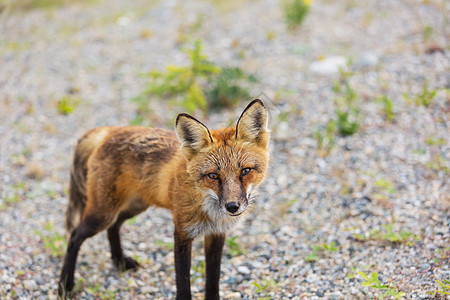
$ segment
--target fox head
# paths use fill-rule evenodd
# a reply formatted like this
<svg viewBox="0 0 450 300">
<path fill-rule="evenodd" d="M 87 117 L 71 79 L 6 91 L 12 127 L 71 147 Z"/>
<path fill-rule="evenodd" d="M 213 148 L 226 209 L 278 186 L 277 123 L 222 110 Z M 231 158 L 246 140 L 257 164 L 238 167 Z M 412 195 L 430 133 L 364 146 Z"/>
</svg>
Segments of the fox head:
<svg viewBox="0 0 450 300">
<path fill-rule="evenodd" d="M 253 190 L 263 179 L 268 163 L 268 152 L 267 148 L 269 140 L 268 119 L 268 113 L 262 101 L 257 99 L 249 104 L 241 115 L 235 128 L 226 128 L 215 130 L 210 130 L 198 120 L 187 114 L 179 114 L 176 121 L 176 132 L 181 145 L 181 150 L 187 161 L 187 172 L 203 193 L 202 206 L 204 211 L 213 219 L 223 215 L 236 216 L 241 215 L 247 208 Z"/>
</svg>

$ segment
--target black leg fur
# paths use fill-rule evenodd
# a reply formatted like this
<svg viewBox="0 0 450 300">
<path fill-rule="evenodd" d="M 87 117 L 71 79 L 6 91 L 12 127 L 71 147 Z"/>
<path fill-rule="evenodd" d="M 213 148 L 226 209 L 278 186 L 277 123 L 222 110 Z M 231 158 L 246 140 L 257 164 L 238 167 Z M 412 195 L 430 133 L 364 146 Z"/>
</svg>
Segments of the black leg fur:
<svg viewBox="0 0 450 300">
<path fill-rule="evenodd" d="M 175 229 L 175 243 L 174 247 L 175 253 L 175 260 L 176 282 L 177 291 L 176 298 L 178 300 L 191 299 L 190 279 L 191 259 L 192 239 L 180 238 L 180 236 Z"/>
<path fill-rule="evenodd" d="M 72 233 L 70 239 L 64 261 L 64 264 L 61 272 L 60 279 L 58 286 L 58 292 L 59 296 L 64 298 L 68 296 L 73 289 L 74 285 L 74 274 L 76 263 L 77 258 L 79 250 L 82 244 L 87 238 L 91 237 L 103 229 L 104 222 L 94 217 L 86 217 Z"/>
<path fill-rule="evenodd" d="M 220 235 L 213 235 L 205 236 L 205 241 L 204 245 L 205 249 L 206 269 L 206 289 L 205 300 L 214 300 L 219 299 L 219 286 L 220 272 L 222 252 L 225 240 L 225 234 Z"/>
<path fill-rule="evenodd" d="M 124 256 L 121 244 L 120 236 L 119 232 L 120 228 L 124 221 L 134 216 L 133 214 L 124 213 L 120 213 L 116 221 L 108 230 L 108 239 L 110 244 L 111 252 L 111 256 L 114 264 L 119 271 L 124 271 L 133 269 L 137 269 L 139 267 L 139 263 L 131 257 Z"/>
</svg>

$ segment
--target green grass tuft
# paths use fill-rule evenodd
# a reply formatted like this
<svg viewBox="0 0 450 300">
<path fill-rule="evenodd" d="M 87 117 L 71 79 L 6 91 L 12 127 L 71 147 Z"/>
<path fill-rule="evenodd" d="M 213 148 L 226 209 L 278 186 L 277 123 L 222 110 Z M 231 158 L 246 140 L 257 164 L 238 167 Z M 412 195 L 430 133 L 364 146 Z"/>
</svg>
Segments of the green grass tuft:
<svg viewBox="0 0 450 300">
<path fill-rule="evenodd" d="M 149 106 L 151 97 L 155 96 L 161 99 L 166 100 L 169 105 L 176 105 L 180 106 L 188 112 L 191 113 L 199 109 L 205 112 L 209 109 L 220 109 L 230 107 L 236 104 L 241 100 L 250 98 L 249 88 L 258 81 L 254 75 L 248 74 L 238 67 L 229 67 L 221 68 L 207 58 L 202 51 L 202 44 L 199 39 L 194 43 L 193 48 L 185 50 L 191 60 L 189 66 L 178 66 L 172 65 L 168 66 L 164 72 L 154 70 L 144 75 L 148 80 L 146 89 L 137 97 L 132 100 L 138 105 L 136 116 L 132 121 L 133 126 L 139 124 L 145 120 L 145 116 L 150 112 Z"/>
<path fill-rule="evenodd" d="M 57 103 L 57 109 L 60 114 L 64 115 L 68 115 L 74 112 L 76 108 L 80 103 L 82 99 L 76 98 L 74 98 L 68 95 L 66 95 L 61 98 Z"/>
<path fill-rule="evenodd" d="M 287 24 L 290 29 L 295 28 L 301 25 L 304 21 L 309 12 L 312 1 L 310 0 L 283 0 L 282 5 L 283 13 Z"/>
</svg>

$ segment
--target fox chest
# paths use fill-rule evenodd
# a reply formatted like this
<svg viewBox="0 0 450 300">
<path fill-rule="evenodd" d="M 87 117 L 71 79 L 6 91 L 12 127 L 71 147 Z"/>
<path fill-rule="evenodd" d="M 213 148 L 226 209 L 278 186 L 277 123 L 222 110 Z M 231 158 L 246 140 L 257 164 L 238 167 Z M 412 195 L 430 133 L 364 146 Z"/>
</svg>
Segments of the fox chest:
<svg viewBox="0 0 450 300">
<path fill-rule="evenodd" d="M 225 217 L 223 219 L 200 222 L 187 226 L 185 230 L 187 234 L 190 238 L 194 238 L 201 235 L 224 234 L 234 226 L 236 222 L 235 218 Z"/>
</svg>

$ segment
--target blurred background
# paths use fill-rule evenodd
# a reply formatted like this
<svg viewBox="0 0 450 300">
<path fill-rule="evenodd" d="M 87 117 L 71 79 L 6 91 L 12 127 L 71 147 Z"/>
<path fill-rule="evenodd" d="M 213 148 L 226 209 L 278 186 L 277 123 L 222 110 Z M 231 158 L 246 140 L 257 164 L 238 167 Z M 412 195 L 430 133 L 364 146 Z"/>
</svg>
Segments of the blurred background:
<svg viewBox="0 0 450 300">
<path fill-rule="evenodd" d="M 449 140 L 450 85 L 449 30 L 450 4 L 443 0 L 404 0 L 386 1 L 274 0 L 111 1 L 99 0 L 0 0 L 0 296 L 6 299 L 55 299 L 56 284 L 67 242 L 63 226 L 72 153 L 79 136 L 92 127 L 110 125 L 136 125 L 172 128 L 178 112 L 190 112 L 211 128 L 233 126 L 242 110 L 253 98 L 261 98 L 269 108 L 271 119 L 271 166 L 254 207 L 227 238 L 222 265 L 221 296 L 227 299 L 339 299 L 444 298 L 450 293 Z M 171 213 L 152 208 L 129 222 L 122 228 L 125 251 L 139 260 L 144 267 L 134 273 L 118 274 L 110 262 L 107 240 L 104 233 L 86 241 L 81 250 L 76 273 L 78 299 L 169 299 L 175 297 Z M 202 299 L 204 288 L 204 268 L 201 238 L 194 244 L 192 286 L 196 299 Z"/>
</svg>

